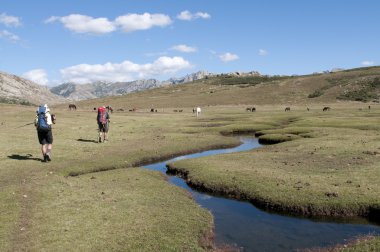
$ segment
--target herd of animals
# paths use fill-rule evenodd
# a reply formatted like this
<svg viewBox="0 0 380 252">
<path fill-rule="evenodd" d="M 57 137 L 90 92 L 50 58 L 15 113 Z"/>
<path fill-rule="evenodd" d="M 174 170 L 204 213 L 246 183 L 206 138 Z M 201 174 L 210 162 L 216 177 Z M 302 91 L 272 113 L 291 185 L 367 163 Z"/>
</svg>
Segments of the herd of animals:
<svg viewBox="0 0 380 252">
<path fill-rule="evenodd" d="M 201 108 L 200 107 L 196 107 L 192 109 L 192 112 L 198 116 L 201 112 Z M 70 109 L 68 110 L 76 110 L 77 108 L 78 107 L 74 104 L 69 104 L 68 108 Z M 248 112 L 256 112 L 256 107 L 247 107 L 246 110 Z M 106 108 L 108 112 L 112 113 L 113 112 L 113 108 L 111 106 L 107 106 Z M 331 108 L 327 106 L 326 106 L 324 107 L 323 107 L 322 111 L 327 111 L 331 110 Z M 183 109 L 174 109 L 173 112 L 183 112 Z M 133 112 L 137 111 L 136 107 L 128 110 L 129 112 Z M 158 112 L 158 110 L 154 108 L 152 108 L 151 107 L 150 112 Z M 290 111 L 290 107 L 285 107 L 285 112 Z M 124 109 L 120 108 L 116 110 L 123 113 Z M 311 111 L 310 110 L 307 106 L 307 111 Z M 368 106 L 368 109 L 371 109 L 371 106 Z M 98 109 L 94 107 L 94 111 Z"/>
<path fill-rule="evenodd" d="M 247 106 L 246 111 L 252 112 L 256 112 L 256 108 L 254 107 L 248 107 Z M 326 111 L 328 111 L 332 108 L 328 107 L 325 107 L 321 110 Z M 290 107 L 285 107 L 285 112 L 290 111 Z M 310 110 L 307 106 L 306 110 L 307 108 L 307 111 L 311 111 Z"/>
<path fill-rule="evenodd" d="M 201 108 L 199 107 L 194 107 L 192 111 L 198 116 L 199 116 L 201 112 Z M 77 108 L 78 107 L 74 104 L 69 104 L 68 107 L 69 110 L 74 110 L 74 112 Z M 113 112 L 113 108 L 110 106 L 106 106 L 107 112 L 111 113 Z M 172 111 L 175 112 L 183 112 L 183 109 L 176 109 Z M 137 111 L 136 107 L 131 109 L 129 109 L 129 112 L 133 112 Z M 154 108 L 152 108 L 151 107 L 150 112 L 158 112 L 158 110 Z M 120 108 L 116 110 L 123 113 L 124 109 Z M 95 107 L 92 109 L 95 111 L 98 109 Z"/>
</svg>

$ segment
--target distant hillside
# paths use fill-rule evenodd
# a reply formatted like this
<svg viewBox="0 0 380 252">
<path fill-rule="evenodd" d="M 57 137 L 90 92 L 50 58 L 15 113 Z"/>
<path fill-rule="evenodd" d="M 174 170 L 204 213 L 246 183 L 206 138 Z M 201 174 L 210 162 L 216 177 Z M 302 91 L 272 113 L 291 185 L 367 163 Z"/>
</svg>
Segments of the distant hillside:
<svg viewBox="0 0 380 252">
<path fill-rule="evenodd" d="M 114 82 L 116 83 L 98 82 L 86 84 L 65 83 L 55 87 L 51 88 L 51 92 L 58 95 L 62 96 L 71 100 L 82 100 L 105 97 L 110 96 L 114 96 L 155 88 L 162 86 L 181 84 L 205 78 L 207 76 L 213 76 L 207 72 L 203 71 L 199 71 L 199 72 L 187 75 L 184 77 L 175 79 L 173 78 L 166 81 L 161 82 L 157 80 L 153 79 L 143 80 L 138 80 L 130 82 Z"/>
<path fill-rule="evenodd" d="M 34 83 L 31 81 L 21 78 L 20 77 L 2 72 L 0 72 L 0 103 L 13 103 L 27 105 L 36 105 L 42 103 L 54 104 L 61 103 L 67 101 L 63 97 L 55 95 L 47 88 Z"/>
<path fill-rule="evenodd" d="M 320 73 L 302 76 L 274 76 L 252 75 L 246 76 L 226 74 L 208 77 L 192 82 L 181 85 L 171 85 L 115 97 L 109 97 L 88 101 L 81 102 L 79 106 L 91 108 L 97 104 L 109 104 L 116 108 L 129 109 L 131 108 L 144 109 L 152 107 L 157 108 L 163 108 L 223 105 L 295 105 L 324 104 L 335 103 L 341 101 L 358 101 L 378 104 L 380 96 L 380 67 L 368 67 L 334 72 Z"/>
</svg>

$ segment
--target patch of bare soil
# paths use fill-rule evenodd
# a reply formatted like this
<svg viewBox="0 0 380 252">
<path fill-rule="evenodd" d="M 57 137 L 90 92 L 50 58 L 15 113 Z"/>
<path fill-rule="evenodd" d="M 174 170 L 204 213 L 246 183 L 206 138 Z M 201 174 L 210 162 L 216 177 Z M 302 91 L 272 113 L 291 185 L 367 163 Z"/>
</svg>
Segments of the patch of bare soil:
<svg viewBox="0 0 380 252">
<path fill-rule="evenodd" d="M 19 195 L 18 199 L 18 203 L 20 206 L 20 210 L 19 217 L 10 238 L 11 243 L 10 247 L 10 251 L 28 251 L 28 246 L 25 245 L 30 242 L 31 242 L 29 236 L 29 231 L 31 227 L 32 210 L 34 202 L 34 194 L 31 185 L 30 187 L 31 179 L 27 176 L 22 176 L 20 183 L 20 191 L 16 193 Z"/>
</svg>

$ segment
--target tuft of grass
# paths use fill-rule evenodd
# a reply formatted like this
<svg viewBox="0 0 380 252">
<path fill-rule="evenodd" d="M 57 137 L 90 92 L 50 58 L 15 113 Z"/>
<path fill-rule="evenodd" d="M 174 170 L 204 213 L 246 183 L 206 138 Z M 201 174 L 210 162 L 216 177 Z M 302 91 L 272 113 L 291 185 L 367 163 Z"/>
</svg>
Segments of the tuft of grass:
<svg viewBox="0 0 380 252">
<path fill-rule="evenodd" d="M 301 138 L 300 136 L 293 134 L 267 134 L 259 136 L 259 143 L 264 144 L 274 144 L 283 142 L 296 140 Z"/>
</svg>

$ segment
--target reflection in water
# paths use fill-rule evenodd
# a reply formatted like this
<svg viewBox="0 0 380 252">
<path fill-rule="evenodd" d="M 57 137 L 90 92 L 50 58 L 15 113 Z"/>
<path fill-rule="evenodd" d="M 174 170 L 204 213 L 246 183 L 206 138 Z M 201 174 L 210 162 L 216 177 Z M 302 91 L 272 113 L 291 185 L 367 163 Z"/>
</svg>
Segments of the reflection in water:
<svg viewBox="0 0 380 252">
<path fill-rule="evenodd" d="M 211 211 L 214 217 L 215 224 L 216 244 L 232 244 L 240 247 L 242 251 L 293 251 L 297 249 L 316 247 L 329 246 L 339 243 L 343 243 L 347 240 L 359 235 L 374 234 L 380 234 L 380 227 L 375 225 L 355 224 L 345 224 L 329 222 L 315 221 L 309 219 L 284 216 L 263 211 L 246 202 L 221 198 L 195 191 L 188 186 L 184 180 L 174 176 L 170 176 L 169 181 L 178 186 L 182 187 L 191 192 L 197 203 Z M 172 162 L 183 159 L 249 150 L 260 146 L 255 138 L 251 137 L 241 137 L 242 144 L 237 147 L 228 149 L 214 150 L 178 157 L 167 161 L 145 166 L 146 168 L 160 171 L 166 174 L 166 163 Z"/>
</svg>

